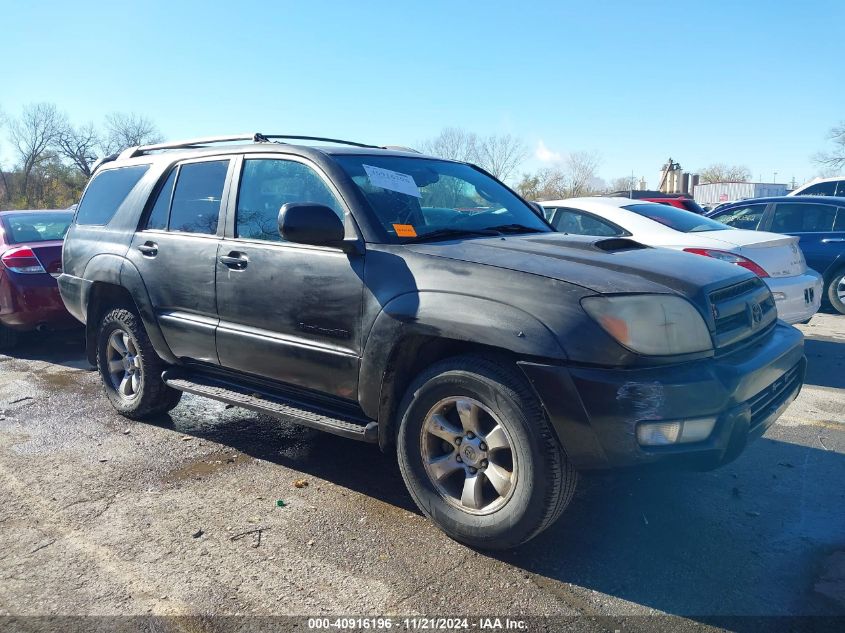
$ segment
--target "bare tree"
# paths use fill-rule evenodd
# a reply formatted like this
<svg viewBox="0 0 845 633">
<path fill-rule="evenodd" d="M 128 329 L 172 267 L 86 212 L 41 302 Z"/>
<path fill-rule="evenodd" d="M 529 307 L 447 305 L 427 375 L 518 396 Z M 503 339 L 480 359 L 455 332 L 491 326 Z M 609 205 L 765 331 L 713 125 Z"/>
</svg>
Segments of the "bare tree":
<svg viewBox="0 0 845 633">
<path fill-rule="evenodd" d="M 420 143 L 420 148 L 424 153 L 443 158 L 468 162 L 477 162 L 479 153 L 479 141 L 477 135 L 462 129 L 453 127 L 447 127 L 442 130 L 438 136 Z"/>
<path fill-rule="evenodd" d="M 526 159 L 528 152 L 527 147 L 522 140 L 509 134 L 493 135 L 483 138 L 477 145 L 477 163 L 486 170 L 501 180 L 505 181 L 511 178 L 518 167 Z"/>
<path fill-rule="evenodd" d="M 66 123 L 56 136 L 55 146 L 59 153 L 76 167 L 86 179 L 90 178 L 93 164 L 97 157 L 95 149 L 100 143 L 100 138 L 95 129 L 93 123 L 78 127 L 74 127 L 70 123 Z"/>
<path fill-rule="evenodd" d="M 638 182 L 636 177 L 630 175 L 625 177 L 614 178 L 611 182 L 609 188 L 609 192 L 629 191 L 638 187 Z"/>
<path fill-rule="evenodd" d="M 130 147 L 161 142 L 163 139 L 156 125 L 146 117 L 132 113 L 113 113 L 106 116 L 105 133 L 100 146 L 106 156 Z"/>
<path fill-rule="evenodd" d="M 720 163 L 715 163 L 699 171 L 701 184 L 724 182 L 747 182 L 751 176 L 750 170 L 746 167 L 741 165 L 735 165 L 731 166 Z"/>
<path fill-rule="evenodd" d="M 838 171 L 845 166 L 845 121 L 839 125 L 831 129 L 828 135 L 828 139 L 833 142 L 833 147 L 830 151 L 820 153 L 815 157 L 815 161 L 825 167 L 825 171 Z"/>
<path fill-rule="evenodd" d="M 598 166 L 601 162 L 599 156 L 594 152 L 579 151 L 572 153 L 567 157 L 566 164 L 566 172 L 569 192 L 569 197 L 577 197 L 593 191 L 593 184 L 597 177 L 597 172 Z"/>
<path fill-rule="evenodd" d="M 28 207 L 30 203 L 30 181 L 33 171 L 40 165 L 52 157 L 51 148 L 64 124 L 64 119 L 54 104 L 46 103 L 30 104 L 24 108 L 20 118 L 12 120 L 10 127 L 10 140 L 18 156 L 20 163 L 21 181 L 20 192 Z"/>
</svg>

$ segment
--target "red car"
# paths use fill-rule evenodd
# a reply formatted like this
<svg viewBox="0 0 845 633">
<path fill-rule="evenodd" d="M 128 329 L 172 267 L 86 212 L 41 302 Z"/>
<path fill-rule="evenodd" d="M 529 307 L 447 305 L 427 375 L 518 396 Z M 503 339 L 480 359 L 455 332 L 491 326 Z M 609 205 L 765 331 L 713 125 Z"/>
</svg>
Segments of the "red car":
<svg viewBox="0 0 845 633">
<path fill-rule="evenodd" d="M 707 212 L 699 205 L 693 199 L 681 196 L 676 197 L 667 197 L 641 198 L 644 201 L 659 203 L 695 213 L 701 215 L 703 215 Z"/>
<path fill-rule="evenodd" d="M 72 220 L 73 212 L 65 210 L 39 210 L 27 211 L 16 210 L 12 211 L 0 211 L 0 350 L 11 348 L 17 341 L 19 332 L 48 329 L 67 329 L 80 325 L 66 310 L 59 293 L 56 279 L 61 272 L 63 239 Z"/>
</svg>

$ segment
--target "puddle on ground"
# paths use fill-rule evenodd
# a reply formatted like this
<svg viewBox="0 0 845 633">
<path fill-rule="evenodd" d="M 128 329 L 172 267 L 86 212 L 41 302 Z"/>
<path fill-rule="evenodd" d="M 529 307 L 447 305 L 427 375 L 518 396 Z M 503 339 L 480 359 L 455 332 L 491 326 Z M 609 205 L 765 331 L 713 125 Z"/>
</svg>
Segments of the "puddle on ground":
<svg viewBox="0 0 845 633">
<path fill-rule="evenodd" d="M 172 470 L 161 479 L 165 483 L 176 483 L 184 481 L 203 479 L 228 468 L 233 468 L 253 460 L 251 456 L 235 451 L 219 451 L 205 456 L 198 460 L 189 463 Z"/>
</svg>

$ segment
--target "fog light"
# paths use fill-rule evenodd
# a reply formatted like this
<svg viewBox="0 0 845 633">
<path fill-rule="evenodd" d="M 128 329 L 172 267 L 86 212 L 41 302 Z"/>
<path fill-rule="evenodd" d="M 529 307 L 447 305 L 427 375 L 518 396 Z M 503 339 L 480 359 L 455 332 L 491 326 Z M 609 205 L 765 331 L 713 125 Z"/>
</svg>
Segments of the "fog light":
<svg viewBox="0 0 845 633">
<path fill-rule="evenodd" d="M 676 443 L 680 435 L 681 427 L 681 422 L 677 421 L 675 422 L 656 422 L 640 423 L 637 427 L 637 439 L 640 445 L 651 446 L 667 445 Z"/>
<path fill-rule="evenodd" d="M 679 421 L 643 422 L 637 425 L 637 442 L 643 446 L 662 446 L 676 444 L 700 442 L 707 439 L 715 426 L 716 418 L 700 418 Z"/>
<path fill-rule="evenodd" d="M 786 294 L 782 292 L 773 292 L 772 295 L 775 301 L 781 301 L 786 299 Z"/>
</svg>

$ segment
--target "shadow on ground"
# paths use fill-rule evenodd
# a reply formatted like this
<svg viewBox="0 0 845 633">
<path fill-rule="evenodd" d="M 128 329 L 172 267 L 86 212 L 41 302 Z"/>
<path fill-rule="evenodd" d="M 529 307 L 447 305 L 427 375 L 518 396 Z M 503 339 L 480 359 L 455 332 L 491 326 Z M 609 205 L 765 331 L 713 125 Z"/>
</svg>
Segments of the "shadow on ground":
<svg viewBox="0 0 845 633">
<path fill-rule="evenodd" d="M 841 389 L 845 387 L 845 343 L 835 340 L 819 338 L 806 338 L 805 343 L 805 353 L 808 359 L 807 372 L 805 378 L 805 384 Z"/>
</svg>

